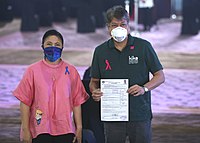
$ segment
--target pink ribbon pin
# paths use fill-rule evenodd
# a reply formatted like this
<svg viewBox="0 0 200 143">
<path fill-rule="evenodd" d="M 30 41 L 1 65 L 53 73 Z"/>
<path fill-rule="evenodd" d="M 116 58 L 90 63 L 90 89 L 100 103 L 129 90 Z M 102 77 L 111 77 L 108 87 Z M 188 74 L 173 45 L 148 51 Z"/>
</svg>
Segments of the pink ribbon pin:
<svg viewBox="0 0 200 143">
<path fill-rule="evenodd" d="M 131 46 L 130 49 L 132 50 L 136 47 L 133 46 Z"/>
<path fill-rule="evenodd" d="M 110 64 L 108 60 L 105 61 L 106 65 L 106 70 L 111 70 L 111 68 Z"/>
</svg>

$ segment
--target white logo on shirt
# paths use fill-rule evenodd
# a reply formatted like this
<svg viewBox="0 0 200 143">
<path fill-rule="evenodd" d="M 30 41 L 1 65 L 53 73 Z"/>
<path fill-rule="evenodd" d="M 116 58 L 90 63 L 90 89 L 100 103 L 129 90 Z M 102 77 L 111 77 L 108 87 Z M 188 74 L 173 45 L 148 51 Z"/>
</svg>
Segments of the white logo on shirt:
<svg viewBox="0 0 200 143">
<path fill-rule="evenodd" d="M 130 56 L 129 57 L 129 64 L 137 64 L 138 62 L 138 57 Z"/>
</svg>

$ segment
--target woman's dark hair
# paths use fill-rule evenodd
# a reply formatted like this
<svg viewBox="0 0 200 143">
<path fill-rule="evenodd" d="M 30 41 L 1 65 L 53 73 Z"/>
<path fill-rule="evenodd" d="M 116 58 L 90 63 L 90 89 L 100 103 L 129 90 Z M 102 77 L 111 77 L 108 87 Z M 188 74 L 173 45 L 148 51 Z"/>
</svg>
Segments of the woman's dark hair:
<svg viewBox="0 0 200 143">
<path fill-rule="evenodd" d="M 114 6 L 107 10 L 105 20 L 108 25 L 112 20 L 113 18 L 120 19 L 118 20 L 125 19 L 128 23 L 129 21 L 129 14 L 128 13 L 123 6 L 119 5 L 115 6 Z"/>
<path fill-rule="evenodd" d="M 43 34 L 42 43 L 42 48 L 46 38 L 53 35 L 56 36 L 61 40 L 63 46 L 64 44 L 63 36 L 61 35 L 62 34 L 57 31 L 53 29 L 46 31 L 44 35 Z"/>
</svg>

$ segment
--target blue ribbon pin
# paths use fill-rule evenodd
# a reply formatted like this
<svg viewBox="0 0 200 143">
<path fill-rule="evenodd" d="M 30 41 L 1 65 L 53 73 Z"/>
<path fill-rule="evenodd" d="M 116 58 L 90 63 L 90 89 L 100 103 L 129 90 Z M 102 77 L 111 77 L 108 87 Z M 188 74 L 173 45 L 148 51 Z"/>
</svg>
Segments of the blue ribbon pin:
<svg viewBox="0 0 200 143">
<path fill-rule="evenodd" d="M 69 75 L 70 73 L 68 69 L 68 66 L 66 66 L 65 75 L 68 73 Z"/>
</svg>

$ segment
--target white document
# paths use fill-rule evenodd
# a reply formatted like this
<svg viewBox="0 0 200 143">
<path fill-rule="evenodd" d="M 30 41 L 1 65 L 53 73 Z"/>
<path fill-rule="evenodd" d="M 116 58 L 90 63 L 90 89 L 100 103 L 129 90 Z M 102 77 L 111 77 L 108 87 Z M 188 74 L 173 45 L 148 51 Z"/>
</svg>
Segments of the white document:
<svg viewBox="0 0 200 143">
<path fill-rule="evenodd" d="M 103 96 L 101 98 L 101 120 L 104 121 L 128 121 L 129 119 L 129 99 L 127 91 L 128 89 L 128 79 L 101 79 L 101 91 L 103 92 Z"/>
</svg>

